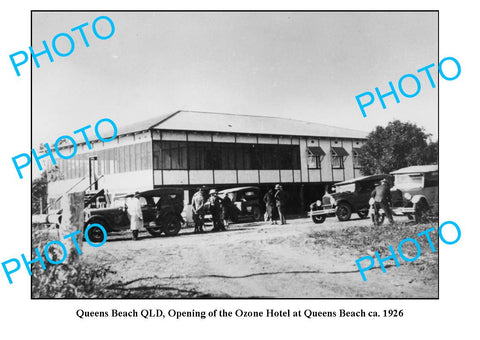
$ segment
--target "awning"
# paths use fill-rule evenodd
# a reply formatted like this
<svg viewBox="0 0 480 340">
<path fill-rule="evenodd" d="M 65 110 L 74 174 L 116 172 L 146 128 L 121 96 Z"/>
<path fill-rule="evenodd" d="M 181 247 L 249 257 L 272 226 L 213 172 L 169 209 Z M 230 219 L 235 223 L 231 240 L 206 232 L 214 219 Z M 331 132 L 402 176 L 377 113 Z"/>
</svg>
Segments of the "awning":
<svg viewBox="0 0 480 340">
<path fill-rule="evenodd" d="M 354 154 L 357 155 L 361 154 L 360 153 L 360 148 L 353 147 L 355 148 L 352 149 Z"/>
<path fill-rule="evenodd" d="M 349 155 L 349 153 L 342 147 L 331 147 L 332 152 L 337 156 L 341 157 L 345 157 Z"/>
<path fill-rule="evenodd" d="M 320 147 L 308 147 L 308 151 L 315 156 L 324 156 L 326 155 L 322 148 Z"/>
</svg>

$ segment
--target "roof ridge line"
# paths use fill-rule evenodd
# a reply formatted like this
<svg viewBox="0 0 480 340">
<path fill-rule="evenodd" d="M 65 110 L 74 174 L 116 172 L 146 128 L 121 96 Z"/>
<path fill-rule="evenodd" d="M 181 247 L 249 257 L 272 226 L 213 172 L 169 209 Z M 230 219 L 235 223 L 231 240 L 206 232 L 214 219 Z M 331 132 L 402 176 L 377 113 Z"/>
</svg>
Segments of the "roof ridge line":
<svg viewBox="0 0 480 340">
<path fill-rule="evenodd" d="M 264 116 L 256 114 L 252 115 L 248 114 L 228 113 L 222 112 L 202 111 L 190 110 L 180 110 L 175 113 L 181 112 L 200 113 L 213 114 L 224 115 L 228 115 L 244 117 L 254 117 L 274 119 L 282 119 L 291 121 L 304 123 L 309 124 L 319 124 L 324 126 L 333 128 L 338 129 L 338 128 L 359 132 L 363 132 L 368 134 L 369 132 L 362 130 L 353 129 L 351 128 L 341 127 L 334 125 L 327 124 L 318 122 L 314 122 L 296 119 L 282 117 L 272 116 Z M 170 118 L 169 116 L 167 119 Z"/>
<path fill-rule="evenodd" d="M 155 126 L 160 124 L 171 118 L 177 114 L 181 112 L 182 112 L 182 110 L 178 110 L 174 112 L 161 119 L 161 120 L 154 124 L 148 127 L 148 130 L 150 130 Z"/>
</svg>

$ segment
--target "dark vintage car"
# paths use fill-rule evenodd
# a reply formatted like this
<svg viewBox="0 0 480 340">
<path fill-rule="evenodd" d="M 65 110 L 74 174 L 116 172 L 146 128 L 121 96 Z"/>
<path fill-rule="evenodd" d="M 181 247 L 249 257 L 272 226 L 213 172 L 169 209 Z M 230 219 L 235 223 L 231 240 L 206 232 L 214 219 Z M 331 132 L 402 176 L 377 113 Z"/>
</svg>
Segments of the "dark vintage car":
<svg viewBox="0 0 480 340">
<path fill-rule="evenodd" d="M 336 216 L 341 221 L 348 221 L 351 217 L 352 213 L 356 213 L 361 218 L 367 218 L 370 206 L 369 201 L 371 194 L 375 187 L 375 184 L 385 178 L 391 183 L 393 183 L 393 176 L 385 174 L 361 177 L 342 182 L 336 183 L 334 187 L 335 193 L 326 193 L 321 200 L 316 201 L 310 205 L 310 210 L 309 214 L 315 223 L 323 223 L 327 217 Z"/>
<path fill-rule="evenodd" d="M 425 215 L 429 213 L 438 215 L 439 197 L 438 193 L 439 181 L 439 174 L 438 165 L 422 165 L 420 166 L 412 166 L 404 168 L 391 172 L 395 179 L 395 185 L 392 190 L 401 192 L 402 199 L 393 202 L 393 213 L 396 215 L 405 215 L 419 223 Z"/>
<path fill-rule="evenodd" d="M 154 236 L 159 236 L 163 233 L 168 236 L 173 236 L 178 234 L 184 221 L 181 215 L 183 208 L 183 189 L 162 188 L 141 192 L 139 197 L 141 204 L 144 226 L 149 233 Z M 133 194 L 116 197 L 109 208 L 89 209 L 85 209 L 85 228 L 91 224 L 97 223 L 101 225 L 106 229 L 107 233 L 129 229 L 130 223 L 128 213 L 128 200 L 132 198 Z M 101 242 L 103 239 L 103 233 L 99 228 L 93 227 L 89 231 L 89 239 L 93 242 Z"/>
<path fill-rule="evenodd" d="M 222 198 L 228 196 L 232 204 L 233 202 L 230 217 L 233 222 L 237 222 L 245 220 L 250 220 L 259 221 L 263 220 L 263 210 L 260 204 L 261 199 L 260 196 L 260 191 L 258 187 L 249 186 L 249 187 L 232 188 L 219 191 L 218 195 Z"/>
</svg>

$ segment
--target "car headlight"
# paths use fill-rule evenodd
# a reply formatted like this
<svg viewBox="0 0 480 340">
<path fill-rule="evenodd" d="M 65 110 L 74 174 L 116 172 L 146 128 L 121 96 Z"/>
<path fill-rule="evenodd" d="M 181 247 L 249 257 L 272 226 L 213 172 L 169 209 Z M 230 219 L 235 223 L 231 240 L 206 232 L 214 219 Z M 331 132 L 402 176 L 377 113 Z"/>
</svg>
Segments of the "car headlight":
<svg viewBox="0 0 480 340">
<path fill-rule="evenodd" d="M 318 201 L 317 199 L 316 204 L 319 208 L 322 204 L 323 203 L 319 200 Z"/>
<path fill-rule="evenodd" d="M 412 199 L 412 195 L 410 193 L 406 193 L 405 192 L 404 197 L 406 200 L 411 200 Z"/>
</svg>

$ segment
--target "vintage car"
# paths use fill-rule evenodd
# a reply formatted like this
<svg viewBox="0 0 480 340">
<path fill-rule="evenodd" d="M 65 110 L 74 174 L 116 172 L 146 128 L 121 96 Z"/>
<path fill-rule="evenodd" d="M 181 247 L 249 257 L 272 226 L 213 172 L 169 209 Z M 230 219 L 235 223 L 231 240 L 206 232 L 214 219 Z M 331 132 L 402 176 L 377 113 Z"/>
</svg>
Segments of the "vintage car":
<svg viewBox="0 0 480 340">
<path fill-rule="evenodd" d="M 386 174 L 380 174 L 356 178 L 342 182 L 336 183 L 334 187 L 334 193 L 326 193 L 321 200 L 318 200 L 310 205 L 310 210 L 309 214 L 315 223 L 323 223 L 327 217 L 336 216 L 341 221 L 348 221 L 351 217 L 352 213 L 356 213 L 361 218 L 367 218 L 370 206 L 369 201 L 372 192 L 375 187 L 375 183 L 379 182 L 383 179 L 387 179 L 391 184 L 393 181 L 393 176 Z"/>
<path fill-rule="evenodd" d="M 237 222 L 247 220 L 261 221 L 264 217 L 262 208 L 260 204 L 261 199 L 260 196 L 260 191 L 258 187 L 249 186 L 249 187 L 232 188 L 219 191 L 218 195 L 222 198 L 228 196 L 232 203 L 232 207 L 230 217 L 233 222 Z"/>
<path fill-rule="evenodd" d="M 168 236 L 173 236 L 178 234 L 184 221 L 181 215 L 183 208 L 183 189 L 162 188 L 140 192 L 140 199 L 143 218 L 144 226 L 149 233 L 154 236 L 159 236 L 163 233 Z M 101 225 L 106 229 L 107 233 L 129 229 L 130 224 L 127 204 L 129 199 L 133 198 L 133 194 L 114 197 L 112 204 L 109 208 L 89 209 L 85 209 L 85 228 L 91 224 L 97 223 Z M 103 234 L 100 228 L 92 227 L 89 231 L 89 239 L 93 242 L 101 242 L 103 239 Z"/>
<path fill-rule="evenodd" d="M 412 166 L 404 168 L 391 172 L 395 179 L 395 184 L 391 191 L 401 191 L 402 195 L 400 202 L 393 202 L 393 211 L 394 215 L 406 215 L 411 219 L 415 219 L 415 222 L 420 222 L 424 216 L 428 213 L 438 214 L 439 198 L 438 194 L 439 176 L 438 165 L 423 165 L 421 166 Z"/>
</svg>

